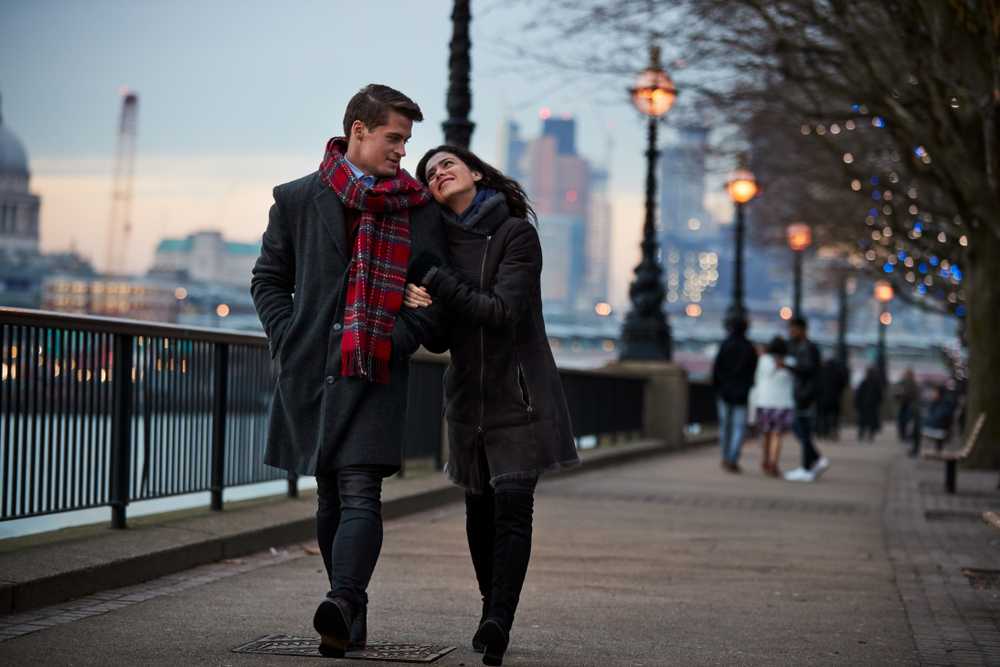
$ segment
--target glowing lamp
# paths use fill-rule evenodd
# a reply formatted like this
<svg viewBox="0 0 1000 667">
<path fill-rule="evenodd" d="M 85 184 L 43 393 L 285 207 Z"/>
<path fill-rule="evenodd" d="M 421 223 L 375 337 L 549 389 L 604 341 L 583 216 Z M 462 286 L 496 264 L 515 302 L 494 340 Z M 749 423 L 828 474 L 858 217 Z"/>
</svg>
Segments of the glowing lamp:
<svg viewBox="0 0 1000 667">
<path fill-rule="evenodd" d="M 671 109 L 677 96 L 676 86 L 669 77 L 663 71 L 659 61 L 659 48 L 651 45 L 650 50 L 650 66 L 638 76 L 633 87 L 630 91 L 632 102 L 636 109 L 645 115 L 653 117 L 661 116 Z"/>
<path fill-rule="evenodd" d="M 811 228 L 806 223 L 794 223 L 789 225 L 786 231 L 788 244 L 795 251 L 800 251 L 810 246 L 812 242 L 812 237 Z"/>
<path fill-rule="evenodd" d="M 874 295 L 877 300 L 882 303 L 886 303 L 894 298 L 894 289 L 888 282 L 882 281 L 878 281 L 874 287 Z"/>
<path fill-rule="evenodd" d="M 738 169 L 730 174 L 727 180 L 726 187 L 727 192 L 733 201 L 739 203 L 746 203 L 758 193 L 758 187 L 753 173 L 745 169 Z"/>
</svg>

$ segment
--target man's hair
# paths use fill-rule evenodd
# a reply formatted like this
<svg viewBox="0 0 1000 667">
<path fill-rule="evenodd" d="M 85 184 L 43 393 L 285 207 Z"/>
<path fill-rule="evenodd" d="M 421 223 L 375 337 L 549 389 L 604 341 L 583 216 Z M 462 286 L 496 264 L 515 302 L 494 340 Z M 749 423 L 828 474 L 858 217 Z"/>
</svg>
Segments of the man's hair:
<svg viewBox="0 0 1000 667">
<path fill-rule="evenodd" d="M 726 318 L 724 325 L 727 331 L 732 335 L 739 337 L 744 337 L 749 327 L 749 323 L 745 317 L 737 316 Z"/>
<path fill-rule="evenodd" d="M 370 84 L 358 92 L 350 101 L 347 106 L 343 122 L 345 137 L 350 137 L 354 121 L 361 120 L 369 131 L 388 123 L 389 114 L 391 110 L 414 122 L 419 122 L 423 120 L 423 116 L 419 106 L 404 94 L 390 87 L 377 84 Z"/>
<path fill-rule="evenodd" d="M 790 320 L 790 325 L 797 326 L 805 330 L 808 328 L 807 322 L 805 318 L 800 317 L 796 317 Z"/>
</svg>

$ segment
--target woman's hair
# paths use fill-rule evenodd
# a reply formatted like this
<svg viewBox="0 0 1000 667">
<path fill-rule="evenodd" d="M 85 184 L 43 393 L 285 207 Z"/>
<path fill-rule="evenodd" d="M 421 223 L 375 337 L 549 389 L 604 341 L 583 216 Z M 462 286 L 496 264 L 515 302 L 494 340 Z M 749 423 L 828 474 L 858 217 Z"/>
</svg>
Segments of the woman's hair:
<svg viewBox="0 0 1000 667">
<path fill-rule="evenodd" d="M 780 337 L 775 337 L 768 345 L 765 352 L 778 356 L 785 356 L 788 352 L 788 347 L 786 341 Z"/>
<path fill-rule="evenodd" d="M 499 170 L 485 162 L 469 150 L 461 147 L 448 145 L 442 145 L 427 151 L 419 162 L 416 171 L 417 178 L 426 186 L 428 182 L 426 175 L 426 166 L 430 158 L 439 153 L 446 152 L 455 156 L 460 160 L 471 170 L 482 174 L 482 179 L 476 183 L 477 190 L 485 187 L 495 190 L 504 195 L 511 216 L 528 220 L 533 223 L 537 224 L 537 218 L 521 185 L 515 180 L 506 176 Z"/>
</svg>

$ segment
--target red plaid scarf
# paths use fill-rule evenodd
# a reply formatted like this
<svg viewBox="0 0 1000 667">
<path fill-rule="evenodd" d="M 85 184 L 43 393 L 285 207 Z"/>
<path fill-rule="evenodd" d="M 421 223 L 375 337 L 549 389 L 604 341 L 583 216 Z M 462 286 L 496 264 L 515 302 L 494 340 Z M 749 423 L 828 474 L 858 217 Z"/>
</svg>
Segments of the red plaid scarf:
<svg viewBox="0 0 1000 667">
<path fill-rule="evenodd" d="M 357 376 L 383 384 L 389 384 L 388 362 L 391 350 L 391 330 L 402 303 L 410 246 L 408 209 L 426 204 L 431 197 L 421 184 L 400 168 L 393 179 L 381 179 L 372 190 L 361 184 L 346 161 L 347 140 L 342 137 L 334 137 L 328 142 L 324 158 L 319 168 L 319 175 L 337 194 L 346 207 L 360 212 L 359 225 L 350 269 L 342 347 L 342 373 L 346 376 Z"/>
</svg>

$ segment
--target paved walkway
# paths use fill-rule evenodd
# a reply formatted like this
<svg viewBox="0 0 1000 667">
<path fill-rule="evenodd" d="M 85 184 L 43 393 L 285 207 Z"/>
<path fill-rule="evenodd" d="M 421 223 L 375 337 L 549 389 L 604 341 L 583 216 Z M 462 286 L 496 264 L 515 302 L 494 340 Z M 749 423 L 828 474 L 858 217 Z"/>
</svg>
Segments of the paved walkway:
<svg viewBox="0 0 1000 667">
<path fill-rule="evenodd" d="M 794 484 L 765 477 L 757 470 L 759 447 L 749 444 L 741 476 L 721 472 L 712 446 L 574 476 L 552 476 L 538 487 L 533 558 L 505 665 L 631 665 L 975 665 L 1000 663 L 999 591 L 972 589 L 961 569 L 996 569 L 999 533 L 974 518 L 985 509 L 1000 508 L 996 474 L 959 471 L 959 495 L 945 497 L 941 465 L 907 459 L 901 446 L 886 439 L 872 445 L 824 444 L 833 466 L 817 484 Z M 232 653 L 231 649 L 268 635 L 312 636 L 311 613 L 325 588 L 320 558 L 297 546 L 205 566 L 153 581 L 1 619 L 0 665 L 316 665 L 318 659 Z M 434 664 L 450 667 L 481 664 L 468 645 L 479 615 L 476 585 L 465 545 L 463 506 L 456 504 L 387 523 L 383 553 L 371 588 L 370 635 L 371 640 L 452 645 L 459 648 Z M 793 468 L 798 448 L 789 441 L 781 464 Z"/>
</svg>

